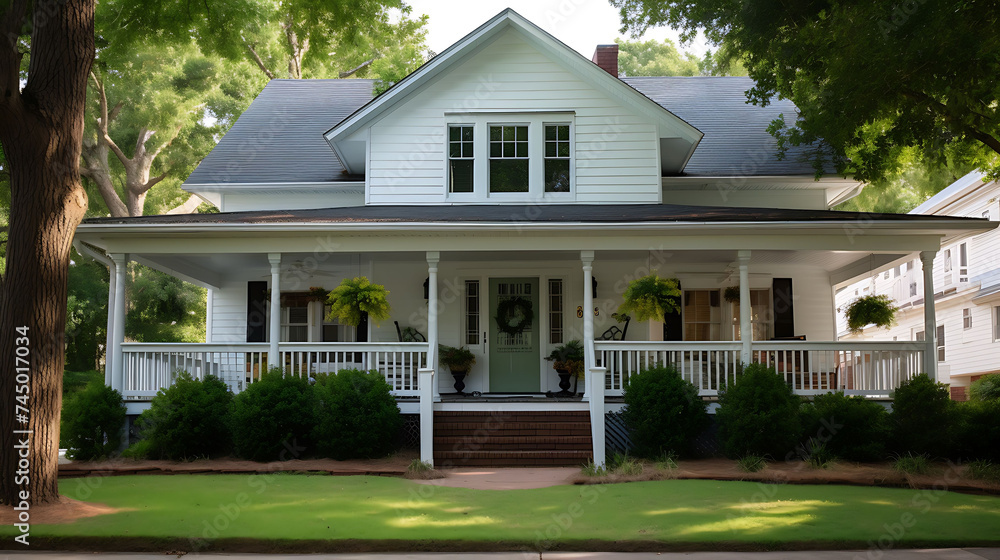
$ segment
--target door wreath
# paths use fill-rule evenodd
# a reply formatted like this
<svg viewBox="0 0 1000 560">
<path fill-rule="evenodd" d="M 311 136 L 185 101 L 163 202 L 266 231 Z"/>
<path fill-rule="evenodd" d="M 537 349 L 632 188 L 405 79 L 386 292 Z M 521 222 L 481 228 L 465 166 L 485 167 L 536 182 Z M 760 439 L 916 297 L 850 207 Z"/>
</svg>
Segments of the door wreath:
<svg viewBox="0 0 1000 560">
<path fill-rule="evenodd" d="M 515 296 L 499 302 L 497 306 L 497 313 L 495 320 L 500 331 L 509 335 L 518 335 L 531 326 L 534 318 L 531 301 L 521 297 Z"/>
</svg>

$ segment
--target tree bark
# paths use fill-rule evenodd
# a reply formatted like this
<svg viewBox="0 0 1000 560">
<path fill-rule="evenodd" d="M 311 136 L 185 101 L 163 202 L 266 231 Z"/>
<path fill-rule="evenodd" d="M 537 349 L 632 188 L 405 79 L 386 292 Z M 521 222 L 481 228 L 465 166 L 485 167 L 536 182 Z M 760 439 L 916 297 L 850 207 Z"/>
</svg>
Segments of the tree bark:
<svg viewBox="0 0 1000 560">
<path fill-rule="evenodd" d="M 0 281 L 0 404 L 4 412 L 0 420 L 0 500 L 5 504 L 20 503 L 19 492 L 29 492 L 29 504 L 57 501 L 59 421 L 64 360 L 63 336 L 65 327 L 68 267 L 73 233 L 85 214 L 87 199 L 79 174 L 88 75 L 94 58 L 94 0 L 34 0 L 31 51 L 27 82 L 21 91 L 18 73 L 21 57 L 14 42 L 0 40 L 0 140 L 10 168 L 11 202 L 10 234 L 7 249 L 7 272 Z M 22 425 L 12 413 L 16 398 L 15 386 L 16 348 L 25 342 L 16 328 L 27 327 L 30 384 L 28 421 Z M 18 36 L 22 28 L 29 0 L 13 0 L 0 23 L 0 37 Z M 14 475 L 19 469 L 14 430 L 32 430 L 27 438 L 28 480 L 22 484 Z"/>
</svg>

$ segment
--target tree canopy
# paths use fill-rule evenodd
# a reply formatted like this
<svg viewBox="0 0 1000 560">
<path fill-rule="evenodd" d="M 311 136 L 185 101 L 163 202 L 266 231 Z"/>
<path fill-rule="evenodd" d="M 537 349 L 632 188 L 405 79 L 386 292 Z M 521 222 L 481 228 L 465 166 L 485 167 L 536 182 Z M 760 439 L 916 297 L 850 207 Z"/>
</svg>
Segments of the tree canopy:
<svg viewBox="0 0 1000 560">
<path fill-rule="evenodd" d="M 738 60 L 709 51 L 702 59 L 692 53 L 682 51 L 669 39 L 662 40 L 630 41 L 618 38 L 616 42 L 619 47 L 619 72 L 625 76 L 657 76 L 746 75 L 746 71 Z"/>
<path fill-rule="evenodd" d="M 986 169 L 995 177 L 1000 175 L 1000 80 L 1000 34 L 984 31 L 1000 28 L 1000 5 L 993 1 L 925 2 L 819 0 L 814 2 L 696 0 L 689 2 L 665 2 L 661 0 L 610 0 L 620 11 L 624 29 L 639 35 L 651 26 L 668 25 L 680 29 L 684 40 L 703 30 L 709 41 L 741 59 L 756 84 L 748 93 L 748 100 L 764 106 L 775 96 L 792 99 L 801 113 L 783 116 L 772 128 L 781 148 L 806 143 L 823 147 L 809 151 L 819 164 L 834 164 L 838 171 L 864 181 L 875 181 L 900 173 L 915 150 L 924 161 L 941 164 L 951 159 Z"/>
</svg>

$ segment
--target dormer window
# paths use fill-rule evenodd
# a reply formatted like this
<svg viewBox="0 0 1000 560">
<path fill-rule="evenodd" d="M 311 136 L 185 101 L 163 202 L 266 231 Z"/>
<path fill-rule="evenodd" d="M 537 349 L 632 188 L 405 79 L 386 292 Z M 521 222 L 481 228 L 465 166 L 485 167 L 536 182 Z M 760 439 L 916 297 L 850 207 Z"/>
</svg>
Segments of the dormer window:
<svg viewBox="0 0 1000 560">
<path fill-rule="evenodd" d="M 522 202 L 546 200 L 566 200 L 574 194 L 573 113 L 525 113 L 512 114 L 484 112 L 449 115 L 452 120 L 447 126 L 447 197 L 456 201 L 488 201 Z"/>
</svg>

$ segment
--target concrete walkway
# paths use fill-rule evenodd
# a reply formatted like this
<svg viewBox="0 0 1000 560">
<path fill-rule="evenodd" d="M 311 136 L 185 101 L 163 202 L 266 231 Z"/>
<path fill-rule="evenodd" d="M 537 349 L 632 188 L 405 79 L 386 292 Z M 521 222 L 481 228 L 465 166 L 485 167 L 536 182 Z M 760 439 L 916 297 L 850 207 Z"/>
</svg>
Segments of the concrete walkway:
<svg viewBox="0 0 1000 560">
<path fill-rule="evenodd" d="M 1000 548 L 982 549 L 963 549 L 893 550 L 770 552 L 749 553 L 745 552 L 640 553 L 587 553 L 583 552 L 519 553 L 449 553 L 331 554 L 287 555 L 212 554 L 190 553 L 182 556 L 203 558 L 207 560 L 432 560 L 436 559 L 455 560 L 698 560 L 918 560 L 1000 560 Z M 75 553 L 15 551 L 0 551 L 0 559 L 29 558 L 43 560 L 91 560 L 96 557 L 109 557 L 115 560 L 163 560 L 174 555 L 156 554 L 105 553 Z"/>
</svg>

